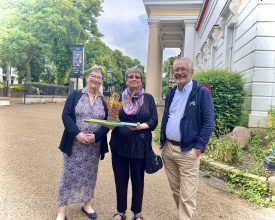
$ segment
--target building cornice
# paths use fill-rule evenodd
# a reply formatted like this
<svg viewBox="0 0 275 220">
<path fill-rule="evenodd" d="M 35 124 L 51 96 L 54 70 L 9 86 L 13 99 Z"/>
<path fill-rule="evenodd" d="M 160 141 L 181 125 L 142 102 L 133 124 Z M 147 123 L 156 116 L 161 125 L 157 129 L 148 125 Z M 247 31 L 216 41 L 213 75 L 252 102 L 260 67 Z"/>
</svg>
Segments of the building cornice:
<svg viewBox="0 0 275 220">
<path fill-rule="evenodd" d="M 200 12 L 196 26 L 196 30 L 197 32 L 199 28 L 205 13 L 209 0 L 204 0 L 202 8 Z"/>
</svg>

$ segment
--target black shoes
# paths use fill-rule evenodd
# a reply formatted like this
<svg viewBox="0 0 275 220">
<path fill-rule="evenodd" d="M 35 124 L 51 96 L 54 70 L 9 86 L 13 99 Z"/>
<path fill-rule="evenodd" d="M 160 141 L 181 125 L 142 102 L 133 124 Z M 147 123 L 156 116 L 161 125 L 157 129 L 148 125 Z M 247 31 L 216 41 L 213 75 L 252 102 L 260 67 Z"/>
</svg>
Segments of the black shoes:
<svg viewBox="0 0 275 220">
<path fill-rule="evenodd" d="M 96 212 L 90 213 L 86 212 L 84 208 L 84 207 L 81 208 L 82 212 L 83 212 L 91 219 L 96 219 L 97 217 L 97 213 Z"/>
</svg>

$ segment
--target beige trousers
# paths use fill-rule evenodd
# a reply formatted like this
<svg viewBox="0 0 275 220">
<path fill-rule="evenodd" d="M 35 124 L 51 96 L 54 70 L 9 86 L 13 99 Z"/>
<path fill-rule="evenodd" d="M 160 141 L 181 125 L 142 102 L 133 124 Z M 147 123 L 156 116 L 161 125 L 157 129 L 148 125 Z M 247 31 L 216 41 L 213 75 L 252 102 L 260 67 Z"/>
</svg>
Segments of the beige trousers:
<svg viewBox="0 0 275 220">
<path fill-rule="evenodd" d="M 179 146 L 174 145 L 170 142 L 166 141 L 162 150 L 162 155 L 165 169 L 175 202 L 179 212 L 178 215 L 178 220 L 191 220 L 195 219 L 196 201 L 197 188 L 198 182 L 199 172 L 200 158 L 196 156 L 194 149 L 186 152 L 182 152 Z"/>
</svg>

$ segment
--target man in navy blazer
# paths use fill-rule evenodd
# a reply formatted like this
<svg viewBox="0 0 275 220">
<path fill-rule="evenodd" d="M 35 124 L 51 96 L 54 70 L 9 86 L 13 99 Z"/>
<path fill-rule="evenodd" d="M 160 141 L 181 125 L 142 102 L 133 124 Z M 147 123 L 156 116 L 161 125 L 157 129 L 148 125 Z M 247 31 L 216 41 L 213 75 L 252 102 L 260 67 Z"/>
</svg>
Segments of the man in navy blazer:
<svg viewBox="0 0 275 220">
<path fill-rule="evenodd" d="M 200 158 L 200 154 L 203 153 L 215 126 L 214 117 L 214 108 L 212 96 L 210 91 L 192 78 L 193 74 L 193 64 L 190 59 L 182 57 L 175 60 L 173 64 L 173 72 L 177 85 L 168 92 L 165 102 L 165 107 L 162 121 L 160 143 L 162 150 L 162 155 L 165 169 L 168 179 L 178 211 L 178 220 L 190 220 L 195 218 L 197 186 L 199 174 Z"/>
</svg>

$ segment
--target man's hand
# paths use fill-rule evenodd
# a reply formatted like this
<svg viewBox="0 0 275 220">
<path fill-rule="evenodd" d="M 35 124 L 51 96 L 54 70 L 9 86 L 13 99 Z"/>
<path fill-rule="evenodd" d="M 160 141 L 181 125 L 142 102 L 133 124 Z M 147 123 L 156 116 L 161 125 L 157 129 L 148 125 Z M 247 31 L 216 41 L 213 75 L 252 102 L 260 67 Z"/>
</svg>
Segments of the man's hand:
<svg viewBox="0 0 275 220">
<path fill-rule="evenodd" d="M 194 147 L 194 151 L 197 157 L 199 157 L 201 153 L 201 151 L 199 149 L 195 148 Z"/>
</svg>

